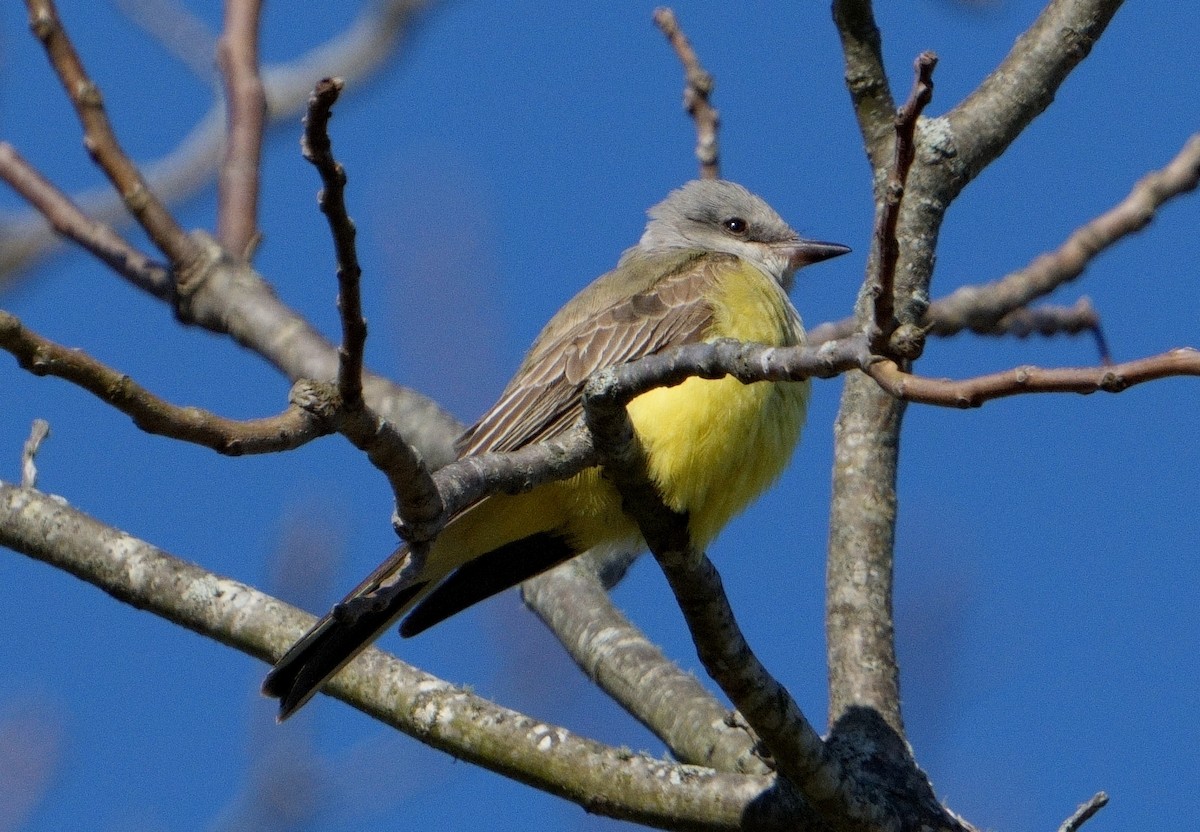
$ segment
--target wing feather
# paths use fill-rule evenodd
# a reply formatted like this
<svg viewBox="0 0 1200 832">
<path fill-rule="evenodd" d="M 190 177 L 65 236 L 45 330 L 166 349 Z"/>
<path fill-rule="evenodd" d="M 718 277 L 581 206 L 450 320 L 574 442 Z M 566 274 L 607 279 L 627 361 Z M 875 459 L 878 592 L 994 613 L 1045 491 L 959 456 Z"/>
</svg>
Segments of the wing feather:
<svg viewBox="0 0 1200 832">
<path fill-rule="evenodd" d="M 676 346 L 702 341 L 713 321 L 713 311 L 705 296 L 715 280 L 714 267 L 720 256 L 685 258 L 678 269 L 642 290 L 601 308 L 559 331 L 553 339 L 539 339 L 499 401 L 459 440 L 459 456 L 489 452 L 508 451 L 558 436 L 570 429 L 582 413 L 581 392 L 588 377 L 598 369 L 623 363 Z"/>
</svg>

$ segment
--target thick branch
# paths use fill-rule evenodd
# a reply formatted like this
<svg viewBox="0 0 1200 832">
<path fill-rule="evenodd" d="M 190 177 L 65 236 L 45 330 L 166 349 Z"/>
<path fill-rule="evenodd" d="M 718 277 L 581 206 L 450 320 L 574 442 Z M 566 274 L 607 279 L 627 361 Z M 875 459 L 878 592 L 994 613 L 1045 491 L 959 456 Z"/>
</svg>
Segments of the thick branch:
<svg viewBox="0 0 1200 832">
<path fill-rule="evenodd" d="M 896 108 L 883 65 L 881 37 L 875 22 L 870 0 L 834 0 L 832 7 L 833 15 L 841 41 L 845 64 L 845 81 L 851 97 L 869 160 L 874 171 L 882 171 L 885 167 L 893 137 L 893 120 Z"/>
<path fill-rule="evenodd" d="M 325 691 L 370 715 L 434 747 L 575 802 L 592 812 L 659 827 L 712 830 L 808 828 L 792 814 L 797 808 L 764 777 L 716 773 L 708 769 L 665 762 L 604 745 L 500 707 L 371 648 L 329 682 Z M 312 617 L 238 582 L 209 573 L 103 524 L 42 493 L 0 483 L 0 544 L 70 572 L 122 600 L 268 662 L 276 659 L 314 622 Z"/>
<path fill-rule="evenodd" d="M 766 774 L 772 770 L 755 752 L 756 738 L 747 725 L 725 707 L 692 675 L 679 668 L 613 605 L 590 565 L 578 558 L 545 575 L 526 581 L 521 588 L 524 601 L 556 634 L 582 671 L 626 710 L 662 740 L 677 759 L 721 771 Z"/>
<path fill-rule="evenodd" d="M 856 706 L 876 711 L 896 733 L 903 736 L 891 613 L 892 563 L 896 509 L 895 482 L 903 404 L 885 393 L 869 379 L 853 374 L 847 380 L 836 428 L 835 466 L 827 579 L 827 633 L 830 669 L 830 710 L 833 723 Z M 1028 123 L 1049 104 L 1058 86 L 1084 57 L 1120 5 L 1120 0 L 1053 0 L 975 94 L 944 117 L 924 120 L 918 128 L 917 153 L 896 233 L 900 253 L 896 271 L 895 318 L 906 333 L 918 340 L 928 303 L 935 248 L 946 209 L 965 185 L 1008 146 Z M 864 129 L 877 185 L 884 177 L 876 135 Z M 873 306 L 868 292 L 862 292 L 857 309 L 861 321 Z M 860 23 L 868 12 L 864 2 L 840 5 L 858 11 Z M 879 269 L 879 251 L 873 251 L 869 267 L 872 277 Z M 842 37 L 856 48 L 870 39 Z"/>
<path fill-rule="evenodd" d="M 998 157 L 1029 123 L 1050 105 L 1059 87 L 1073 70 L 1088 54 L 1124 0 L 1052 0 L 1029 28 L 1016 42 L 1004 60 L 972 94 L 944 117 L 950 135 L 941 137 L 952 143 L 955 157 L 948 169 L 954 173 L 944 184 L 951 199 L 994 159 Z M 939 150 L 951 149 L 948 144 Z"/>
</svg>

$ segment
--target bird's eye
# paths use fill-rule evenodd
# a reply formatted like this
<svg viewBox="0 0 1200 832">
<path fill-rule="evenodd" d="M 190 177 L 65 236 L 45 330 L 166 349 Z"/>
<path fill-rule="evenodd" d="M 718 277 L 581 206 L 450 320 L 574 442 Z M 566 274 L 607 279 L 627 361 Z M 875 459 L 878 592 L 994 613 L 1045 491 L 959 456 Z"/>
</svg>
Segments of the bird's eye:
<svg viewBox="0 0 1200 832">
<path fill-rule="evenodd" d="M 747 233 L 748 225 L 746 221 L 740 217 L 731 217 L 723 221 L 723 226 L 728 232 L 736 236 L 743 236 Z"/>
</svg>

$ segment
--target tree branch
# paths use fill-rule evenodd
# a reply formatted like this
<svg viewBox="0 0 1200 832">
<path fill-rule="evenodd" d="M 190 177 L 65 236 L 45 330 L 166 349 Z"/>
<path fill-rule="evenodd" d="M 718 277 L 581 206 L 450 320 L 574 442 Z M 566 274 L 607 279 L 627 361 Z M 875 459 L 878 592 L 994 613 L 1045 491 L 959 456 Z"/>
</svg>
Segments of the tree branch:
<svg viewBox="0 0 1200 832">
<path fill-rule="evenodd" d="M 0 347 L 14 355 L 21 367 L 36 375 L 62 378 L 88 391 L 128 416 L 143 431 L 205 446 L 225 455 L 262 454 L 294 449 L 330 432 L 323 422 L 301 407 L 292 404 L 278 416 L 247 421 L 230 420 L 199 408 L 175 406 L 153 395 L 128 377 L 108 367 L 81 351 L 68 349 L 50 341 L 25 328 L 17 318 L 0 310 Z"/>
<path fill-rule="evenodd" d="M 1026 32 L 1022 34 L 1001 64 L 968 97 L 945 116 L 946 139 L 953 144 L 957 156 L 947 169 L 954 173 L 945 183 L 951 198 L 1006 149 L 1028 124 L 1050 105 L 1059 87 L 1072 71 L 1088 54 L 1124 0 L 1052 0 Z"/>
<path fill-rule="evenodd" d="M 356 250 L 356 228 L 348 213 L 344 200 L 347 178 L 344 168 L 334 159 L 328 128 L 333 106 L 345 85 L 340 79 L 326 78 L 318 82 L 310 99 L 301 146 L 303 156 L 318 170 L 324 186 L 318 195 L 318 204 L 328 223 L 333 238 L 337 261 L 338 301 L 342 331 L 342 342 L 339 352 L 338 387 L 344 404 L 352 409 L 362 404 L 362 372 L 367 326 L 362 311 L 360 285 L 361 273 Z"/>
<path fill-rule="evenodd" d="M 1074 231 L 1057 250 L 1040 255 L 1022 269 L 990 283 L 960 288 L 929 308 L 928 324 L 936 334 L 952 334 L 966 327 L 978 332 L 990 330 L 1006 315 L 1053 291 L 1062 285 L 1079 277 L 1094 258 L 1120 240 L 1145 228 L 1153 219 L 1158 208 L 1174 197 L 1193 191 L 1200 182 L 1200 132 L 1190 137 L 1175 158 L 1165 168 L 1146 174 L 1119 204 Z"/>
<path fill-rule="evenodd" d="M 326 685 L 328 693 L 431 746 L 572 801 L 592 812 L 658 827 L 701 830 L 774 829 L 812 829 L 812 825 L 796 817 L 796 804 L 767 777 L 716 773 L 708 769 L 665 762 L 604 745 L 495 705 L 374 649 L 367 650 Z M 101 523 L 45 494 L 0 483 L 0 544 L 78 576 L 127 603 L 268 662 L 276 659 L 313 623 L 313 617 L 238 582 L 205 571 Z"/>
<path fill-rule="evenodd" d="M 899 253 L 896 230 L 909 172 L 915 156 L 914 137 L 918 118 L 931 99 L 933 90 L 932 74 L 937 62 L 936 54 L 927 51 L 920 54 L 914 62 L 914 83 L 907 102 L 896 112 L 894 123 L 893 159 L 889 167 L 883 200 L 878 206 L 872 244 L 878 253 L 877 286 L 874 305 L 872 344 L 873 351 L 883 354 L 892 354 L 900 345 L 892 340 L 897 324 L 895 317 L 895 274 Z M 904 349 L 903 358 L 915 359 L 920 354 L 913 355 Z"/>
<path fill-rule="evenodd" d="M 0 176 L 49 221 L 55 232 L 81 246 L 137 287 L 162 300 L 171 300 L 174 296 L 174 283 L 167 267 L 153 261 L 130 244 L 109 225 L 87 217 L 84 212 L 33 167 L 8 142 L 0 142 Z"/>
<path fill-rule="evenodd" d="M 720 179 L 718 130 L 719 126 L 719 113 L 711 104 L 710 99 L 715 83 L 711 74 L 703 68 L 692 46 L 680 27 L 672 8 L 660 7 L 654 11 L 653 18 L 655 23 L 667 38 L 684 68 L 685 76 L 685 87 L 683 97 L 683 107 L 694 122 L 697 135 L 695 155 L 700 165 L 699 177 L 703 179 Z"/>
<path fill-rule="evenodd" d="M 726 709 L 694 676 L 680 669 L 612 604 L 593 568 L 584 558 L 570 561 L 551 572 L 527 581 L 522 586 L 523 600 L 557 636 L 581 670 L 616 702 L 663 741 L 676 759 L 722 771 L 761 774 L 772 771 L 755 752 L 758 738 L 736 714 Z"/>
<path fill-rule="evenodd" d="M 903 732 L 895 656 L 891 603 L 899 431 L 905 405 L 882 391 L 869 379 L 852 373 L 847 379 L 835 431 L 835 461 L 827 583 L 827 635 L 830 677 L 830 717 L 833 724 L 856 707 L 874 711 L 902 738 Z M 917 336 L 927 309 L 935 250 L 945 211 L 958 193 L 1048 105 L 1059 85 L 1083 58 L 1120 5 L 1120 0 L 1053 0 L 1000 65 L 971 96 L 945 117 L 923 120 L 917 131 L 917 154 L 896 231 L 900 254 L 896 272 L 896 321 Z M 869 5 L 863 0 L 835 4 L 849 68 L 853 61 L 881 89 L 882 70 L 878 63 L 878 49 L 872 49 Z M 877 189 L 885 177 L 880 154 L 878 93 L 873 107 L 867 96 L 852 92 L 862 126 L 873 115 L 864 131 Z M 869 277 L 856 307 L 860 321 L 872 311 Z M 879 250 L 873 250 L 868 267 L 870 276 L 879 272 Z"/>
<path fill-rule="evenodd" d="M 343 31 L 293 61 L 267 67 L 261 74 L 268 103 L 268 117 L 270 125 L 291 124 L 295 115 L 303 110 L 315 79 L 334 74 L 350 82 L 374 73 L 392 56 L 420 13 L 433 4 L 431 0 L 385 0 L 366 4 L 356 19 Z M 174 150 L 157 161 L 143 164 L 146 179 L 164 202 L 178 202 L 208 186 L 220 159 L 226 131 L 224 105 L 215 105 Z M 30 211 L 0 215 L 0 284 L 31 263 L 50 254 L 59 244 L 54 234 L 39 214 Z M 126 215 L 123 203 L 106 188 L 76 194 L 72 199 L 88 216 L 110 224 L 120 223 Z"/>
<path fill-rule="evenodd" d="M 224 156 L 218 178 L 217 238 L 225 249 L 234 256 L 249 259 L 259 234 L 257 221 L 262 144 L 266 121 L 266 96 L 259 70 L 258 42 L 262 0 L 225 0 L 224 31 L 217 44 L 217 62 L 224 80 L 227 115 L 227 135 Z"/>
<path fill-rule="evenodd" d="M 1098 391 L 1116 393 L 1149 381 L 1175 376 L 1200 376 L 1200 351 L 1192 348 L 1179 348 L 1162 354 L 1124 363 L 1096 368 L 1068 368 L 1048 369 L 1025 367 L 959 381 L 926 378 L 912 375 L 901 370 L 891 360 L 882 360 L 872 365 L 868 372 L 891 395 L 905 400 L 956 408 L 977 407 L 992 399 L 1027 393 L 1067 393 L 1089 394 Z"/>
<path fill-rule="evenodd" d="M 893 125 L 896 108 L 883 64 L 881 36 L 875 22 L 870 0 L 834 0 L 832 7 L 833 16 L 841 41 L 845 65 L 845 81 L 852 100 L 868 158 L 874 171 L 880 172 L 884 170 L 894 136 Z"/>
<path fill-rule="evenodd" d="M 84 130 L 84 145 L 93 159 L 101 168 L 121 196 L 126 208 L 178 271 L 185 271 L 200 257 L 197 247 L 153 193 L 137 168 L 121 148 L 104 110 L 100 91 L 89 76 L 62 25 L 52 0 L 27 0 L 31 30 L 42 43 Z"/>
<path fill-rule="evenodd" d="M 1097 793 L 1087 801 L 1079 806 L 1075 812 L 1060 825 L 1059 832 L 1075 832 L 1109 803 L 1108 795 L 1102 791 Z"/>
</svg>

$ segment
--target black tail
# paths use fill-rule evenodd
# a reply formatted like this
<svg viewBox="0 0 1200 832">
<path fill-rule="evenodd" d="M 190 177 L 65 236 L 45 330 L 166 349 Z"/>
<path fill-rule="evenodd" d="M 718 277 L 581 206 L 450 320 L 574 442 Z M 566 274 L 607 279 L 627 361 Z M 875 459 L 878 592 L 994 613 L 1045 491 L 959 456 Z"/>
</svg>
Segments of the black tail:
<svg viewBox="0 0 1200 832">
<path fill-rule="evenodd" d="M 480 601 L 516 585 L 561 563 L 577 554 L 564 538 L 549 532 L 541 532 L 501 546 L 462 565 L 417 603 L 401 624 L 399 633 L 404 637 L 411 637 Z"/>
<path fill-rule="evenodd" d="M 366 609 L 355 613 L 352 617 L 335 609 L 324 617 L 281 658 L 264 679 L 262 691 L 265 695 L 280 699 L 278 719 L 282 721 L 307 702 L 319 689 L 322 684 L 364 649 L 390 625 L 428 584 L 420 582 L 399 592 L 384 606 L 376 610 Z M 355 596 L 353 592 L 346 602 Z"/>
<path fill-rule="evenodd" d="M 402 615 L 409 613 L 400 630 L 405 637 L 413 635 L 476 603 L 577 555 L 563 537 L 545 531 L 501 546 L 464 564 L 437 585 L 438 576 L 401 589 L 381 589 L 381 585 L 395 576 L 407 557 L 407 548 L 401 547 L 304 636 L 279 661 L 263 680 L 262 693 L 280 699 L 279 717 L 281 721 L 301 707 L 334 675 Z M 379 593 L 391 593 L 384 601 Z"/>
</svg>

